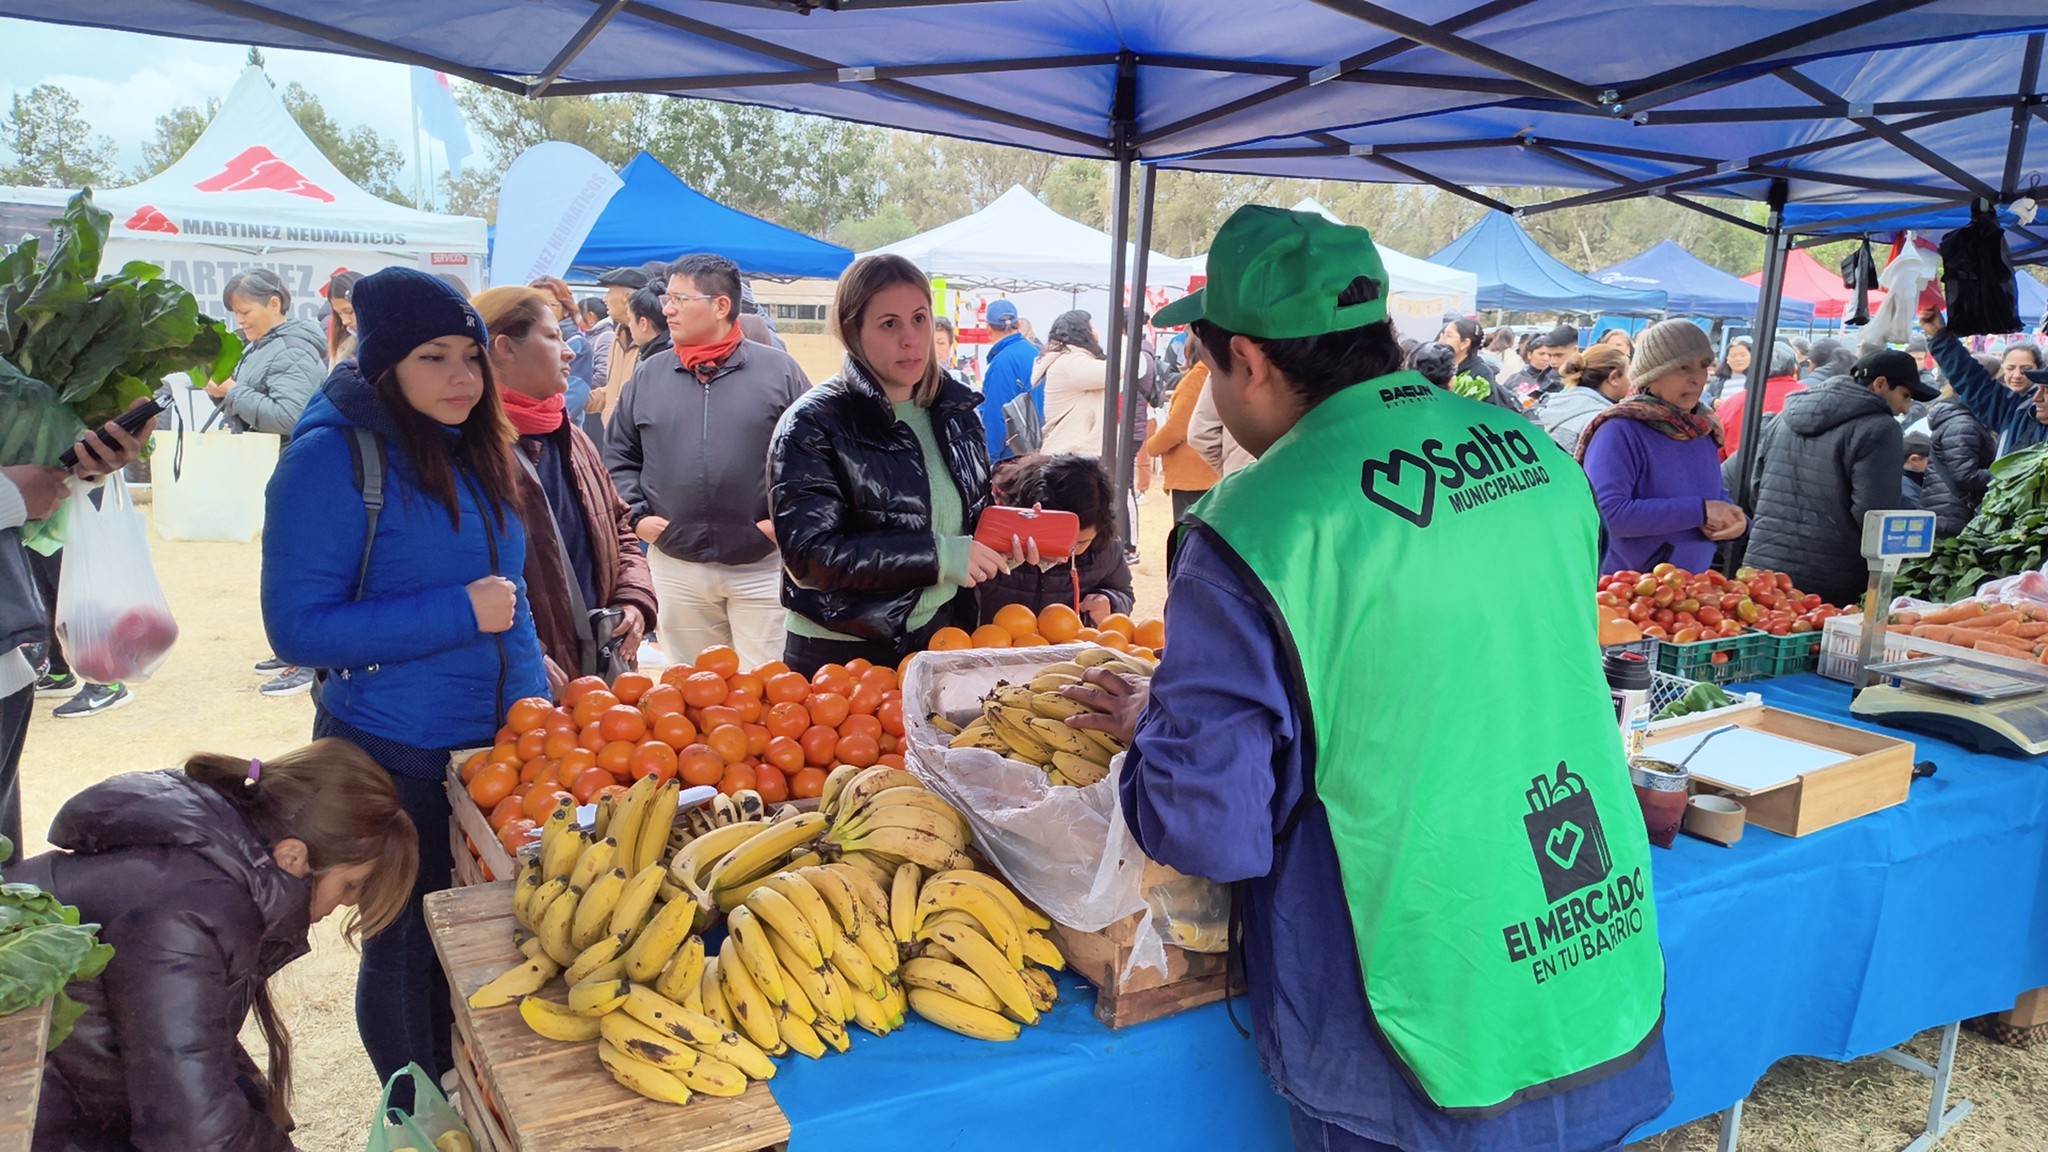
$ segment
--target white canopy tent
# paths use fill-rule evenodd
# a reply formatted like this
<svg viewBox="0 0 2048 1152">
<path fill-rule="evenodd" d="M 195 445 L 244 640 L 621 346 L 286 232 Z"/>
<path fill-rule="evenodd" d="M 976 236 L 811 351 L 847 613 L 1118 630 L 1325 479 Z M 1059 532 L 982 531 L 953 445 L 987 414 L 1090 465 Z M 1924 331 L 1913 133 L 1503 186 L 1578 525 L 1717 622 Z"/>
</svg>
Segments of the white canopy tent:
<svg viewBox="0 0 2048 1152">
<path fill-rule="evenodd" d="M 1447 315 L 1469 316 L 1475 313 L 1478 279 L 1475 274 L 1413 257 L 1380 243 L 1376 245 L 1391 282 L 1389 312 L 1399 335 L 1419 341 L 1433 341 L 1441 334 Z M 1344 223 L 1315 199 L 1307 197 L 1292 207 L 1292 211 L 1317 213 L 1336 223 Z M 1200 274 L 1206 274 L 1206 252 L 1187 261 Z"/>
</svg>

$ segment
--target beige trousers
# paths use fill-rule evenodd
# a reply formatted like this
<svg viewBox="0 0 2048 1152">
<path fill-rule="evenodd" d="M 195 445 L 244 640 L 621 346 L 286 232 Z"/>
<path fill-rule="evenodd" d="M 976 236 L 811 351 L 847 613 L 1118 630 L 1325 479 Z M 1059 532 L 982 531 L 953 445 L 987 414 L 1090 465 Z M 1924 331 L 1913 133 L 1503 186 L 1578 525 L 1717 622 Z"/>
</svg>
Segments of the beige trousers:
<svg viewBox="0 0 2048 1152">
<path fill-rule="evenodd" d="M 780 602 L 781 568 L 778 553 L 754 564 L 733 566 L 690 562 L 671 558 L 657 549 L 650 549 L 648 559 L 658 604 L 657 635 L 664 655 L 674 664 L 689 664 L 709 645 L 731 645 L 739 655 L 742 669 L 750 670 L 783 657 L 785 611 Z"/>
</svg>

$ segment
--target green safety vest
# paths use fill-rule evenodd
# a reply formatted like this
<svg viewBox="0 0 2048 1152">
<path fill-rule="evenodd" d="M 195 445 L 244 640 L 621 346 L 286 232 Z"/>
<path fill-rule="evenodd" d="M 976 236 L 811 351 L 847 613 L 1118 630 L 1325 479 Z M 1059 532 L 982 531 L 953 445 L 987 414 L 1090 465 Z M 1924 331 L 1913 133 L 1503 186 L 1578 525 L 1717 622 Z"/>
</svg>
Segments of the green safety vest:
<svg viewBox="0 0 2048 1152">
<path fill-rule="evenodd" d="M 1644 825 L 1632 789 L 1596 644 L 1597 515 L 1588 484 L 1573 460 L 1521 416 L 1441 390 L 1409 371 L 1351 386 L 1316 406 L 1256 463 L 1223 481 L 1190 510 L 1191 520 L 1261 600 L 1280 634 L 1292 693 L 1303 718 L 1305 766 L 1314 790 L 1280 835 L 1317 799 L 1328 813 L 1373 1026 L 1412 1085 L 1442 1111 L 1482 1117 L 1622 1071 L 1647 1051 L 1661 1024 L 1664 982 Z"/>
</svg>

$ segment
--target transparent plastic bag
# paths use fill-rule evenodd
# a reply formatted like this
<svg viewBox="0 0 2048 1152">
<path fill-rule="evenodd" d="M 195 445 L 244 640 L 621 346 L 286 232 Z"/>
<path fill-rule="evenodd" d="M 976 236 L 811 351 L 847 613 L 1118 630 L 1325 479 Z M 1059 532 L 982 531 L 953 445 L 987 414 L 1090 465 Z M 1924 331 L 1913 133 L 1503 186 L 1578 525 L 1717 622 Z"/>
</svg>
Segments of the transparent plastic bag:
<svg viewBox="0 0 2048 1152">
<path fill-rule="evenodd" d="M 144 515 L 134 506 L 125 481 L 118 472 L 109 478 L 98 506 L 93 505 L 88 487 L 75 483 L 66 503 L 69 531 L 59 585 L 55 631 L 67 661 L 76 673 L 94 683 L 113 684 L 146 681 L 163 663 L 179 632 L 152 567 Z"/>
<path fill-rule="evenodd" d="M 2015 607 L 2028 606 L 2048 608 L 2048 575 L 2041 571 L 2028 571 L 1988 582 L 1979 587 L 1976 598 L 1987 602 Z"/>
<path fill-rule="evenodd" d="M 1084 788 L 1051 785 L 1042 769 L 980 749 L 952 749 L 947 735 L 922 719 L 934 712 L 962 722 L 978 712 L 980 698 L 1002 681 L 1018 682 L 1040 667 L 1070 659 L 1087 646 L 1070 645 L 1014 650 L 979 650 L 921 654 L 911 665 L 904 692 L 910 769 L 969 819 L 975 845 L 1022 895 L 1059 923 L 1082 932 L 1100 932 L 1140 912 L 1129 969 L 1166 969 L 1165 942 L 1196 951 L 1223 951 L 1229 890 L 1147 860 L 1123 821 L 1117 794 L 1124 758 L 1119 755 L 1104 779 Z"/>
</svg>

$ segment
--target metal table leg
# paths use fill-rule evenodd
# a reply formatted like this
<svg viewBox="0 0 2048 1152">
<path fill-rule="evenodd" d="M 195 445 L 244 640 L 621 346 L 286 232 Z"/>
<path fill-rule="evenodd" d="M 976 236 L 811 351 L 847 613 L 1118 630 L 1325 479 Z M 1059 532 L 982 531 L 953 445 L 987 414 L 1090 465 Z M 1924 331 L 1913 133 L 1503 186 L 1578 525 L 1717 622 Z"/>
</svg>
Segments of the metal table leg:
<svg viewBox="0 0 2048 1152">
<path fill-rule="evenodd" d="M 1890 1049 L 1877 1054 L 1889 1062 L 1928 1077 L 1932 1082 L 1931 1103 L 1923 1131 L 1904 1147 L 1900 1152 L 1926 1152 L 1974 1110 L 1974 1102 L 1967 1100 L 1958 1101 L 1952 1108 L 1947 1103 L 1960 1027 L 1959 1021 L 1943 1028 L 1937 1064 L 1931 1065 L 1899 1049 Z"/>
<path fill-rule="evenodd" d="M 1735 1152 L 1739 1138 L 1744 1101 L 1739 1100 L 1720 1114 L 1719 1132 L 1717 1152 Z"/>
</svg>

